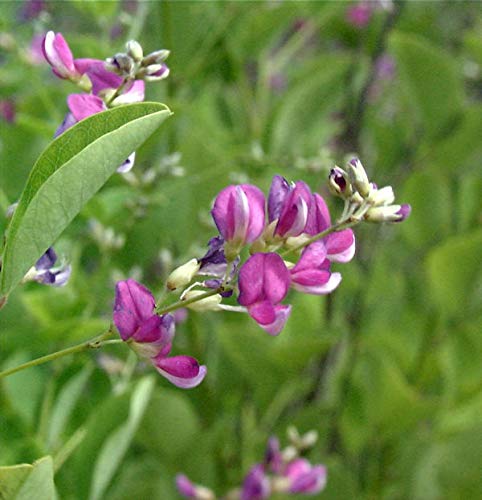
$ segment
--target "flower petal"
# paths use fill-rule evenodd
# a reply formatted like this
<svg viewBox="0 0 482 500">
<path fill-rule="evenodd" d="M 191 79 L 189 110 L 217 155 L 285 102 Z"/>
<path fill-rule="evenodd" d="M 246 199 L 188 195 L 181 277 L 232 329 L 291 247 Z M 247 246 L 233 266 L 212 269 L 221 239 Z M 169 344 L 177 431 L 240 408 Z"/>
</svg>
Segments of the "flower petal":
<svg viewBox="0 0 482 500">
<path fill-rule="evenodd" d="M 274 307 L 275 311 L 275 319 L 271 324 L 260 325 L 265 331 L 271 335 L 275 336 L 279 334 L 282 330 L 291 313 L 291 305 L 278 305 Z"/>
<path fill-rule="evenodd" d="M 204 378 L 207 372 L 206 366 L 198 364 L 197 360 L 189 356 L 181 356 L 183 355 L 166 358 L 159 356 L 152 360 L 158 372 L 175 385 L 182 388 L 192 388 L 200 384 Z"/>
<path fill-rule="evenodd" d="M 106 109 L 103 101 L 98 97 L 93 95 L 87 94 L 70 94 L 67 99 L 68 106 L 72 114 L 77 121 L 79 121 L 92 115 L 100 112 Z"/>
<path fill-rule="evenodd" d="M 322 240 L 325 244 L 327 252 L 327 258 L 332 261 L 343 263 L 349 262 L 353 257 L 355 253 L 355 239 L 353 231 L 350 228 L 345 230 L 333 233 Z"/>
<path fill-rule="evenodd" d="M 342 277 L 340 273 L 330 273 L 326 271 L 318 271 L 319 275 L 319 280 L 318 284 L 312 275 L 310 280 L 306 279 L 306 280 L 293 281 L 292 287 L 298 291 L 305 293 L 317 295 L 322 295 L 331 293 L 340 284 Z M 328 275 L 328 280 L 325 279 Z"/>
</svg>

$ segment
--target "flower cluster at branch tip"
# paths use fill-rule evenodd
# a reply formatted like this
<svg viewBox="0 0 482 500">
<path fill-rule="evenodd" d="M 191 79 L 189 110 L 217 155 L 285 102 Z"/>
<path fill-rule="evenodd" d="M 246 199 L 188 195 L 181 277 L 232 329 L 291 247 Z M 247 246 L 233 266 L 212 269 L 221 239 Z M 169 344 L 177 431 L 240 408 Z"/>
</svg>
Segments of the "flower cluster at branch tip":
<svg viewBox="0 0 482 500">
<path fill-rule="evenodd" d="M 355 237 L 350 227 L 363 221 L 380 222 L 400 222 L 410 214 L 410 205 L 394 205 L 394 195 L 391 186 L 380 188 L 370 181 L 360 161 L 355 158 L 349 162 L 346 171 L 338 167 L 332 169 L 329 176 L 329 188 L 346 202 L 341 216 L 333 225 L 326 202 L 321 195 L 312 192 L 308 185 L 301 181 L 290 183 L 278 174 L 273 179 L 267 199 L 259 188 L 251 184 L 232 185 L 222 190 L 215 199 L 211 213 L 220 234 L 210 239 L 207 253 L 199 259 L 194 258 L 172 271 L 166 282 L 167 292 L 181 292 L 180 301 L 167 307 L 168 312 L 183 307 L 199 312 L 210 311 L 229 311 L 246 313 L 270 335 L 279 335 L 290 315 L 291 305 L 283 303 L 291 289 L 304 293 L 317 295 L 330 294 L 342 281 L 341 273 L 332 271 L 332 263 L 348 263 L 355 255 Z M 131 317 L 134 306 L 130 298 L 126 303 L 121 289 L 132 289 L 134 281 L 119 282 L 114 319 L 122 337 L 127 340 L 146 343 L 144 321 L 149 325 L 157 320 L 154 311 L 154 300 L 150 294 L 148 313 L 126 328 L 130 333 L 126 338 L 124 321 Z M 205 369 L 200 370 L 203 376 L 198 376 L 198 366 L 196 362 L 194 371 L 188 373 L 199 383 L 204 375 Z M 250 256 L 242 262 L 246 246 Z M 165 364 L 164 351 L 159 355 Z M 233 296 L 239 305 L 233 304 Z"/>
<path fill-rule="evenodd" d="M 199 385 L 206 375 L 206 366 L 201 366 L 193 357 L 182 355 L 169 357 L 175 333 L 175 318 L 169 314 L 159 315 L 155 314 L 155 299 L 149 290 L 132 279 L 117 282 L 113 319 L 122 339 L 141 357 L 147 360 L 156 368 L 158 372 L 175 385 L 182 388 L 191 388 Z"/>
<path fill-rule="evenodd" d="M 144 101 L 145 81 L 159 81 L 169 76 L 169 69 L 164 62 L 169 55 L 169 50 L 159 50 L 144 56 L 142 46 L 137 42 L 132 40 L 126 43 L 126 53 L 119 53 L 105 61 L 90 58 L 74 59 L 70 48 L 62 34 L 48 31 L 43 40 L 42 48 L 45 59 L 50 65 L 55 75 L 62 79 L 66 79 L 77 85 L 84 92 L 80 94 L 70 94 L 67 99 L 69 111 L 55 133 L 56 137 L 81 120 L 112 107 L 124 104 Z M 134 164 L 135 153 L 132 153 L 126 161 L 118 168 L 118 172 L 123 173 L 128 172 Z"/>
<path fill-rule="evenodd" d="M 301 437 L 295 428 L 290 428 L 287 433 L 291 443 L 282 451 L 278 440 L 275 436 L 269 439 L 264 460 L 252 466 L 244 478 L 241 487 L 228 492 L 223 498 L 234 500 L 264 500 L 275 494 L 305 494 L 312 495 L 320 492 L 325 488 L 327 479 L 326 467 L 320 464 L 314 465 L 301 456 L 316 443 L 317 435 L 316 431 L 311 431 Z M 184 474 L 177 474 L 176 479 L 176 485 L 179 492 L 183 497 L 195 500 L 213 500 L 217 498 L 213 491 L 201 485 L 195 484 Z"/>
</svg>

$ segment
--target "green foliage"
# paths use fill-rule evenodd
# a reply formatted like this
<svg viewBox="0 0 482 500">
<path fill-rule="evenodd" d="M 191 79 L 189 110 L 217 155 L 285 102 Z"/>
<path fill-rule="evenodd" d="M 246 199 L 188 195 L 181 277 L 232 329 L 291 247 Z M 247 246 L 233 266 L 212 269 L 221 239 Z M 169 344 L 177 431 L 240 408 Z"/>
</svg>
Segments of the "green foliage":
<svg viewBox="0 0 482 500">
<path fill-rule="evenodd" d="M 267 190 L 273 173 L 304 180 L 328 200 L 334 221 L 342 210 L 339 200 L 330 200 L 324 183 L 330 167 L 358 154 L 375 182 L 393 186 L 398 202 L 412 204 L 412 215 L 401 225 L 357 227 L 357 252 L 353 263 L 332 266 L 344 276 L 339 288 L 327 298 L 291 293 L 285 302 L 294 306 L 286 327 L 278 337 L 267 336 L 246 314 L 189 312 L 187 321 L 178 325 L 173 352 L 193 355 L 209 368 L 205 381 L 198 388 L 183 392 L 126 353 L 125 346 L 110 346 L 17 373 L 0 382 L 0 498 L 177 499 L 173 478 L 179 471 L 222 494 L 239 484 L 252 463 L 261 461 L 268 436 L 276 434 L 283 440 L 288 425 L 317 430 L 321 438 L 309 458 L 328 467 L 328 488 L 315 498 L 400 499 L 476 499 L 481 491 L 482 446 L 481 321 L 481 159 L 482 109 L 480 91 L 482 54 L 480 6 L 475 2 L 406 2 L 385 33 L 390 11 L 376 9 L 365 29 L 350 25 L 346 20 L 347 2 L 144 2 L 120 2 L 63 2 L 61 10 L 46 2 L 47 13 L 29 22 L 18 23 L 20 2 L 4 2 L 0 11 L 1 43 L 0 102 L 11 99 L 17 112 L 13 124 L 0 118 L 0 231 L 7 229 L 6 207 L 20 197 L 20 204 L 8 228 L 2 260 L 1 295 L 9 294 L 50 244 L 72 263 L 72 279 L 65 288 L 55 289 L 32 283 L 19 286 L 0 313 L 0 370 L 69 346 L 105 331 L 111 317 L 115 281 L 132 276 L 147 284 L 158 298 L 171 269 L 204 253 L 207 240 L 216 233 L 208 213 L 215 194 L 229 183 L 250 182 Z M 33 64 L 28 56 L 32 34 L 50 29 L 64 33 L 76 57 L 106 58 L 122 50 L 126 39 L 139 39 L 146 53 L 162 47 L 171 50 L 169 79 L 146 87 L 147 100 L 165 102 L 176 114 L 160 129 L 170 110 L 154 102 L 123 106 L 84 120 L 48 144 L 67 110 L 64 99 L 73 86 L 52 76 L 46 64 Z M 110 246 L 93 229 L 93 220 L 124 239 L 125 244 Z M 132 150 L 137 150 L 136 165 L 128 177 L 113 174 Z M 379 50 L 394 59 L 394 74 L 378 73 Z"/>
</svg>

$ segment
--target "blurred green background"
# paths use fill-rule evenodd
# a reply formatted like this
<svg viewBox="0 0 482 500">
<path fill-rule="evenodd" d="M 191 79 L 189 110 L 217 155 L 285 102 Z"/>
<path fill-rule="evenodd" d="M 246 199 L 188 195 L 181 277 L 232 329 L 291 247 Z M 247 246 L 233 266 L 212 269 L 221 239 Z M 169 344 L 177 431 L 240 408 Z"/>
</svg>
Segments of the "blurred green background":
<svg viewBox="0 0 482 500">
<path fill-rule="evenodd" d="M 316 428 L 321 438 L 309 457 L 328 466 L 328 486 L 317 498 L 450 499 L 480 498 L 482 483 L 481 189 L 482 129 L 482 19 L 480 2 L 370 2 L 368 21 L 356 17 L 357 2 L 199 2 L 59 2 L 3 2 L 0 11 L 0 212 L 18 198 L 34 161 L 50 141 L 66 110 L 65 97 L 77 90 L 55 77 L 31 47 L 32 38 L 50 29 L 64 34 L 76 57 L 106 58 L 123 49 L 126 40 L 136 38 L 148 52 L 161 48 L 171 49 L 169 79 L 147 87 L 147 100 L 165 102 L 175 113 L 139 151 L 130 182 L 116 174 L 76 219 L 54 247 L 73 264 L 72 279 L 65 289 L 51 289 L 32 283 L 16 290 L 0 314 L 0 367 L 4 368 L 90 338 L 104 329 L 110 320 L 115 281 L 129 276 L 143 281 L 158 295 L 171 268 L 203 253 L 206 242 L 215 232 L 208 213 L 213 197 L 228 183 L 249 181 L 267 189 L 275 172 L 292 180 L 303 179 L 328 198 L 326 180 L 329 169 L 358 154 L 374 182 L 392 185 L 399 202 L 412 204 L 412 216 L 401 225 L 357 227 L 357 254 L 352 262 L 339 268 L 344 278 L 339 288 L 328 298 L 292 294 L 293 313 L 283 333 L 272 339 L 246 317 L 227 313 L 191 314 L 178 328 L 176 350 L 195 356 L 210 370 L 200 387 L 184 392 L 135 362 L 123 346 L 112 346 L 101 354 L 85 354 L 22 372 L 2 381 L 0 388 L 0 465 L 30 462 L 49 453 L 55 458 L 57 490 L 61 499 L 175 499 L 174 476 L 179 471 L 221 493 L 238 484 L 252 464 L 261 460 L 269 435 L 283 436 L 289 424 L 304 432 Z M 144 397 L 145 413 L 132 397 L 149 384 L 152 377 L 152 392 Z M 108 227 L 122 238 L 115 244 L 105 235 Z M 337 200 L 329 199 L 334 219 L 341 210 Z"/>
</svg>

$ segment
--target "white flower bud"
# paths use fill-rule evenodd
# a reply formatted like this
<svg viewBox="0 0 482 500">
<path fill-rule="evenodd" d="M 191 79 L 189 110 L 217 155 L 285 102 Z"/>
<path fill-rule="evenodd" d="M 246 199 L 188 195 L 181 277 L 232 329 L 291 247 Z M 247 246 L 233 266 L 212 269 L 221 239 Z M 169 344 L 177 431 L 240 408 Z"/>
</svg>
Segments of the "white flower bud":
<svg viewBox="0 0 482 500">
<path fill-rule="evenodd" d="M 386 186 L 380 189 L 372 189 L 370 194 L 368 197 L 368 201 L 375 207 L 392 204 L 394 202 L 395 198 L 393 190 L 391 186 Z"/>
<path fill-rule="evenodd" d="M 220 306 L 222 299 L 221 295 L 216 294 L 186 305 L 186 307 L 197 312 L 216 311 L 223 310 Z M 199 290 L 191 290 L 184 294 L 182 300 L 189 300 L 201 296 L 206 292 Z"/>
<path fill-rule="evenodd" d="M 138 42 L 134 40 L 131 40 L 126 43 L 126 47 L 127 53 L 135 60 L 133 61 L 140 62 L 143 58 L 143 51 L 142 47 Z"/>
<path fill-rule="evenodd" d="M 167 280 L 166 285 L 168 289 L 172 291 L 178 288 L 183 287 L 190 283 L 193 278 L 199 270 L 201 264 L 194 258 L 189 261 L 181 266 L 172 271 Z"/>
<path fill-rule="evenodd" d="M 359 159 L 355 158 L 349 162 L 347 169 L 352 183 L 363 198 L 365 198 L 369 195 L 371 188 L 369 180 L 366 172 L 362 164 Z"/>
<path fill-rule="evenodd" d="M 366 212 L 365 216 L 365 220 L 372 222 L 397 222 L 403 220 L 403 215 L 401 209 L 401 205 L 390 205 L 386 206 L 376 207 L 371 208 Z"/>
</svg>

